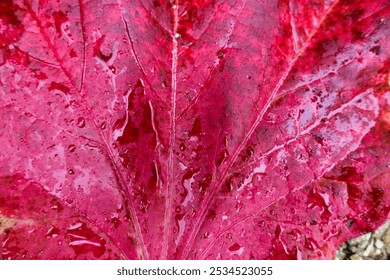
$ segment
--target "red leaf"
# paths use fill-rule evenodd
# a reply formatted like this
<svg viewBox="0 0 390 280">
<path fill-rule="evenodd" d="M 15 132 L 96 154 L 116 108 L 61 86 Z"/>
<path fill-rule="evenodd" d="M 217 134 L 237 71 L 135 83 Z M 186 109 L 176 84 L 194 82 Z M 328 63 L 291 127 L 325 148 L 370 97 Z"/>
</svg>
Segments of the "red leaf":
<svg viewBox="0 0 390 280">
<path fill-rule="evenodd" d="M 335 1 L 220 1 L 216 0 L 178 1 L 51 1 L 5 0 L 0 3 L 0 209 L 0 251 L 3 259 L 294 259 L 333 259 L 336 248 L 345 240 L 376 228 L 390 216 L 390 87 L 389 80 L 390 58 L 390 6 L 387 0 Z"/>
</svg>

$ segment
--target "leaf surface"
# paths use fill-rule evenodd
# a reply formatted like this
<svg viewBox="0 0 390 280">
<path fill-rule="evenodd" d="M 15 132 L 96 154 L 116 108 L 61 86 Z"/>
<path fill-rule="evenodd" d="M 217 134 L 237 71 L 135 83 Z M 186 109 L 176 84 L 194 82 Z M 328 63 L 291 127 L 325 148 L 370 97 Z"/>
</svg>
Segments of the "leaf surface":
<svg viewBox="0 0 390 280">
<path fill-rule="evenodd" d="M 0 250 L 3 259 L 331 259 L 339 245 L 346 240 L 374 229 L 389 218 L 390 208 L 390 48 L 390 6 L 387 0 L 281 1 L 229 0 L 165 1 L 161 0 L 115 1 L 89 1 L 5 0 L 0 3 L 0 200 Z"/>
</svg>

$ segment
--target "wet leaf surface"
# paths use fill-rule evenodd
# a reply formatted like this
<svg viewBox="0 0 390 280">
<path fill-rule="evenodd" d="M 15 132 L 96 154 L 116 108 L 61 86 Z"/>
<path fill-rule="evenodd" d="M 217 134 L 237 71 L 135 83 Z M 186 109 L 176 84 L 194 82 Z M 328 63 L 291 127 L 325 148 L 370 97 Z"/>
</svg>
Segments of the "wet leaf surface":
<svg viewBox="0 0 390 280">
<path fill-rule="evenodd" d="M 365 1 L 254 1 L 248 0 L 146 1 L 90 1 L 4 0 L 0 4 L 0 249 L 2 259 L 332 259 L 339 245 L 348 239 L 373 230 L 389 218 L 390 206 L 390 48 L 390 5 L 387 0 Z"/>
</svg>

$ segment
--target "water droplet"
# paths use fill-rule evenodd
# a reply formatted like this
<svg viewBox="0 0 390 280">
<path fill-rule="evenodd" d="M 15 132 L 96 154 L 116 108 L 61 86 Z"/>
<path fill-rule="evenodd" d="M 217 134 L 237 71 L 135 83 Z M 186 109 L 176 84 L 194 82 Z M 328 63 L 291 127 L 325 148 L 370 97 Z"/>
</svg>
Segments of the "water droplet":
<svg viewBox="0 0 390 280">
<path fill-rule="evenodd" d="M 183 164 L 180 160 L 179 163 L 178 163 L 181 170 L 186 170 L 187 166 L 185 164 L 184 166 L 184 162 Z"/>
<path fill-rule="evenodd" d="M 69 94 L 70 90 L 70 88 L 62 84 L 56 83 L 57 82 L 52 82 L 49 87 L 49 91 L 57 90 L 66 95 Z"/>
<path fill-rule="evenodd" d="M 67 172 L 70 174 L 74 174 L 74 170 L 72 169 L 71 169 Z"/>
<path fill-rule="evenodd" d="M 248 146 L 246 150 L 245 155 L 243 157 L 243 161 L 248 161 L 250 157 L 254 154 L 254 150 L 253 146 Z"/>
<path fill-rule="evenodd" d="M 275 190 L 276 190 L 274 186 L 269 186 L 269 188 L 265 191 L 265 195 L 267 198 L 272 196 L 275 192 Z"/>
<path fill-rule="evenodd" d="M 142 195 L 141 203 L 140 205 L 140 209 L 143 213 L 147 213 L 148 209 L 148 208 L 150 205 L 150 200 L 146 194 Z"/>
<path fill-rule="evenodd" d="M 70 226 L 67 230 L 67 237 L 69 241 L 69 246 L 75 251 L 76 255 L 92 253 L 96 258 L 100 258 L 104 254 L 106 250 L 106 241 L 89 228 L 82 222 L 76 222 Z"/>
<path fill-rule="evenodd" d="M 291 230 L 288 234 L 288 235 L 292 241 L 294 241 L 298 240 L 298 239 L 300 235 L 300 231 L 296 229 Z"/>
<path fill-rule="evenodd" d="M 128 151 L 127 150 L 123 153 L 119 154 L 120 161 L 124 168 L 126 168 L 126 169 L 130 167 L 130 159 L 128 155 Z"/>
<path fill-rule="evenodd" d="M 106 122 L 102 122 L 104 123 L 101 123 L 100 127 L 103 131 L 106 127 Z"/>
<path fill-rule="evenodd" d="M 210 184 L 212 180 L 212 175 L 210 173 L 206 173 L 202 179 L 202 180 L 199 185 L 199 191 L 203 194 L 204 194 L 210 185 Z"/>
<path fill-rule="evenodd" d="M 276 120 L 276 118 L 275 114 L 271 113 L 268 113 L 266 117 L 265 118 L 266 121 L 272 124 L 275 124 Z"/>
<path fill-rule="evenodd" d="M 229 247 L 228 250 L 231 251 L 236 251 L 240 250 L 241 246 L 237 243 L 235 243 Z"/>
<path fill-rule="evenodd" d="M 77 123 L 76 123 L 78 127 L 83 128 L 85 127 L 85 119 L 83 117 L 79 117 L 81 118 L 78 118 Z"/>
<path fill-rule="evenodd" d="M 229 156 L 228 150 L 227 149 L 223 149 L 220 153 L 218 157 L 217 162 L 216 161 L 217 166 L 220 166 Z"/>
<path fill-rule="evenodd" d="M 106 63 L 111 59 L 113 55 L 112 52 L 108 46 L 104 44 L 105 36 L 104 34 L 102 37 L 97 40 L 93 49 L 94 56 L 96 56 Z"/>
<path fill-rule="evenodd" d="M 143 138 L 145 134 L 150 134 L 154 136 L 153 139 L 156 139 L 156 134 L 154 129 L 152 108 L 145 95 L 145 88 L 142 80 L 139 79 L 132 91 L 127 93 L 127 103 L 126 114 L 115 122 L 114 127 L 114 139 L 118 141 L 122 145 L 139 142 Z M 154 141 L 149 144 L 155 146 Z M 137 144 L 141 146 L 141 143 Z M 142 145 L 146 145 L 144 142 Z"/>
<path fill-rule="evenodd" d="M 204 133 L 202 131 L 202 127 L 200 118 L 196 117 L 198 118 L 195 118 L 191 131 L 189 133 L 190 140 L 196 140 L 200 139 L 200 138 Z"/>
<path fill-rule="evenodd" d="M 53 226 L 49 228 L 46 234 L 46 237 L 49 238 L 53 238 L 59 235 L 60 231 L 56 228 Z"/>
<path fill-rule="evenodd" d="M 242 208 L 243 207 L 243 203 L 241 201 L 237 201 L 235 207 L 236 211 L 239 212 Z"/>
<path fill-rule="evenodd" d="M 113 66 L 109 66 L 109 68 L 113 74 L 116 74 L 117 72 L 116 68 Z"/>
<path fill-rule="evenodd" d="M 265 174 L 266 173 L 255 173 L 254 175 L 253 173 L 252 181 L 252 185 L 256 188 L 258 188 L 262 186 L 261 182 Z"/>
<path fill-rule="evenodd" d="M 69 20 L 68 16 L 63 12 L 61 11 L 55 12 L 54 11 L 52 15 L 54 20 L 56 30 L 57 32 L 58 37 L 62 38 L 60 37 L 63 35 L 62 32 L 63 24 L 64 26 Z"/>
<path fill-rule="evenodd" d="M 304 247 L 309 250 L 312 251 L 316 250 L 314 249 L 317 248 L 317 244 L 314 239 L 310 238 L 306 238 L 305 241 Z"/>
<path fill-rule="evenodd" d="M 335 226 L 331 228 L 333 229 L 330 230 L 330 232 L 332 235 L 337 235 L 340 231 L 340 229 Z"/>
<path fill-rule="evenodd" d="M 68 151 L 70 152 L 74 152 L 76 150 L 76 146 L 73 144 L 72 144 L 68 146 Z"/>
<path fill-rule="evenodd" d="M 265 225 L 265 221 L 261 220 L 263 221 L 259 221 L 258 224 L 260 227 L 264 227 Z"/>
<path fill-rule="evenodd" d="M 214 220 L 218 219 L 217 218 L 217 214 L 215 210 L 216 209 L 210 209 L 208 213 L 207 214 L 207 219 Z"/>
<path fill-rule="evenodd" d="M 120 224 L 119 214 L 117 213 L 113 213 L 111 216 L 110 221 L 114 224 L 114 228 L 118 228 Z"/>
<path fill-rule="evenodd" d="M 182 195 L 183 199 L 182 205 L 185 207 L 189 202 L 193 200 L 194 196 L 193 195 L 192 185 L 196 180 L 195 181 L 195 176 L 198 174 L 199 170 L 190 170 L 182 176 L 182 181 L 183 191 L 184 191 Z"/>
<path fill-rule="evenodd" d="M 181 143 L 179 147 L 181 151 L 184 151 L 186 148 L 185 144 L 183 143 Z"/>
<path fill-rule="evenodd" d="M 58 201 L 53 201 L 53 205 L 49 208 L 52 210 L 56 210 L 55 211 L 59 212 L 63 210 L 63 208 L 59 203 Z"/>
</svg>

